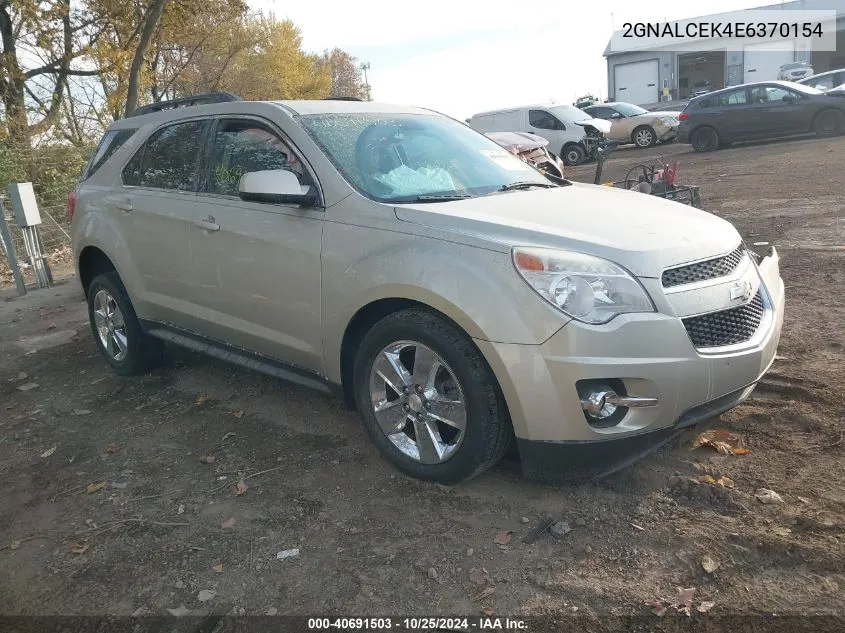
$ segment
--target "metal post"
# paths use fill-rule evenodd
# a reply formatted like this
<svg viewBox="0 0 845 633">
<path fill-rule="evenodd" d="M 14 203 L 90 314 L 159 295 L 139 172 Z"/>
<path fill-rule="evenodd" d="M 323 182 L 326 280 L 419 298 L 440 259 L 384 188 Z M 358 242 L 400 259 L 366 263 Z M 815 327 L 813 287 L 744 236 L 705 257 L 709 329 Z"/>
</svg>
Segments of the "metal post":
<svg viewBox="0 0 845 633">
<path fill-rule="evenodd" d="M 5 211 L 2 199 L 0 199 L 0 238 L 2 240 L 8 263 L 13 274 L 17 288 L 18 294 L 22 296 L 27 294 L 26 284 L 19 268 L 15 247 L 5 217 Z"/>
</svg>

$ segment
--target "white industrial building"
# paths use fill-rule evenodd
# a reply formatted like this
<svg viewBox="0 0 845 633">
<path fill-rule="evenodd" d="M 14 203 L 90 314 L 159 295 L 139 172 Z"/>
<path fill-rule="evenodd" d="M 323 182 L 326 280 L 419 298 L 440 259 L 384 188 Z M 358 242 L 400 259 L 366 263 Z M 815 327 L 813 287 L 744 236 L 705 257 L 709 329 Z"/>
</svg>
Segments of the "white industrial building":
<svg viewBox="0 0 845 633">
<path fill-rule="evenodd" d="M 836 12 L 836 51 L 813 50 L 807 40 L 757 41 L 749 44 L 737 39 L 725 40 L 713 39 L 713 50 L 702 50 L 702 39 L 686 46 L 675 43 L 667 47 L 651 46 L 639 48 L 627 47 L 623 50 L 614 50 L 614 44 L 621 32 L 615 33 L 604 53 L 607 63 L 609 100 L 630 102 L 638 105 L 647 106 L 663 101 L 687 100 L 694 91 L 702 88 L 719 89 L 748 82 L 774 80 L 782 64 L 798 61 L 809 61 L 816 73 L 845 67 L 845 0 L 799 0 L 754 8 L 770 10 L 832 10 Z M 696 21 L 728 21 L 734 16 L 739 20 L 741 11 L 689 19 Z"/>
</svg>

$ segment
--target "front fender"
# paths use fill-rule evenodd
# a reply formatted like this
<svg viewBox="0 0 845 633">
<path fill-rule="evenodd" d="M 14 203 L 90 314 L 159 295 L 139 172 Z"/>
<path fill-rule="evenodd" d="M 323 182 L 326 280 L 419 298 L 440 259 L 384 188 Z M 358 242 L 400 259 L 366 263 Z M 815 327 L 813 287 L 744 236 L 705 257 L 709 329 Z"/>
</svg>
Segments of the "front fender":
<svg viewBox="0 0 845 633">
<path fill-rule="evenodd" d="M 324 231 L 322 306 L 324 352 L 328 378 L 336 383 L 341 381 L 341 346 L 347 326 L 358 311 L 377 300 L 397 298 L 419 302 L 443 313 L 473 338 L 490 341 L 540 345 L 562 327 L 568 319 L 541 300 L 516 273 L 508 254 L 433 238 L 328 222 Z"/>
</svg>

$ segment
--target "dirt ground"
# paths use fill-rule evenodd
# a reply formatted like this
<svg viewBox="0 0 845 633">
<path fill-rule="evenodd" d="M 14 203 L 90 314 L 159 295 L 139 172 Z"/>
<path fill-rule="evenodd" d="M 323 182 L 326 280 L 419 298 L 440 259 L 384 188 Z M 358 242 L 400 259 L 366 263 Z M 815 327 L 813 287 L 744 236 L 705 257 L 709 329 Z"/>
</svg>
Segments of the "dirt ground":
<svg viewBox="0 0 845 633">
<path fill-rule="evenodd" d="M 756 144 L 702 155 L 676 144 L 644 151 L 619 149 L 606 166 L 606 176 L 620 179 L 629 166 L 662 155 L 678 161 L 680 181 L 701 185 L 705 209 L 733 221 L 748 242 L 770 241 L 780 250 L 788 311 L 779 356 L 769 375 L 746 404 L 689 432 L 658 453 L 600 483 L 566 487 L 542 486 L 524 481 L 513 459 L 468 484 L 450 488 L 416 482 L 393 471 L 369 443 L 356 417 L 327 397 L 185 351 L 171 350 L 169 365 L 143 378 L 117 378 L 100 359 L 92 339 L 79 286 L 73 279 L 21 299 L 6 289 L 0 315 L 0 615 L 161 615 L 183 606 L 192 613 L 414 615 L 535 614 L 585 618 L 599 632 L 608 616 L 644 616 L 663 626 L 676 609 L 661 621 L 644 602 L 677 597 L 678 588 L 693 589 L 691 618 L 700 622 L 730 614 L 845 615 L 845 408 L 840 392 L 845 364 L 845 274 L 845 138 Z M 723 455 L 709 448 L 691 448 L 697 433 L 709 428 L 730 428 L 749 455 Z M 547 533 L 530 545 L 521 541 L 546 516 L 567 522 L 572 531 L 558 539 Z M 783 503 L 764 504 L 755 495 L 762 487 L 779 493 Z M 733 488 L 699 482 L 707 474 L 733 480 Z M 589 182 L 594 166 L 569 169 L 572 178 Z M 299 554 L 279 561 L 277 553 L 294 548 Z M 506 531 L 514 532 L 506 545 L 493 540 Z M 241 495 L 233 487 L 241 480 L 247 487 Z"/>
</svg>

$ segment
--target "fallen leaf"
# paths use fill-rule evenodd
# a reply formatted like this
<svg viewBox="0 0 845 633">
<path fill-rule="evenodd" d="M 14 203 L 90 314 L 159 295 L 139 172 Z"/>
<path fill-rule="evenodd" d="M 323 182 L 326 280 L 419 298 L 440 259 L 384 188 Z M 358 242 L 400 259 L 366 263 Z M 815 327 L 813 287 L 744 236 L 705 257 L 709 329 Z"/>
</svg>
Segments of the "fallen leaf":
<svg viewBox="0 0 845 633">
<path fill-rule="evenodd" d="M 723 476 L 718 479 L 717 483 L 722 487 L 731 489 L 735 487 L 735 483 L 730 477 Z"/>
<path fill-rule="evenodd" d="M 238 410 L 233 412 L 233 416 L 238 419 L 240 419 L 243 417 L 244 413 L 244 411 L 240 410 Z"/>
<path fill-rule="evenodd" d="M 469 578 L 472 582 L 478 585 L 483 585 L 487 582 L 488 574 L 485 569 L 474 568 L 470 570 Z"/>
<path fill-rule="evenodd" d="M 9 548 L 11 550 L 15 550 L 19 548 L 21 544 L 21 540 L 15 540 L 10 543 Z"/>
<path fill-rule="evenodd" d="M 210 399 L 209 396 L 205 395 L 198 395 L 196 399 L 195 403 L 198 407 L 203 405 Z"/>
<path fill-rule="evenodd" d="M 177 514 L 180 515 L 184 513 L 185 512 L 185 508 L 183 504 L 180 504 L 177 509 Z"/>
<path fill-rule="evenodd" d="M 173 616 L 176 617 L 180 617 L 188 615 L 192 612 L 183 605 L 178 606 L 180 607 L 173 609 L 169 608 L 165 609 Z"/>
<path fill-rule="evenodd" d="M 701 613 L 707 613 L 715 606 L 715 602 L 708 602 L 706 601 L 699 604 L 696 610 Z"/>
<path fill-rule="evenodd" d="M 48 325 L 47 330 L 52 330 L 57 328 L 57 325 L 54 323 L 52 323 Z"/>
<path fill-rule="evenodd" d="M 798 496 L 797 498 L 801 503 L 808 504 L 810 503 L 808 499 Z"/>
<path fill-rule="evenodd" d="M 53 447 L 47 450 L 41 454 L 42 459 L 43 458 L 47 458 L 54 454 L 58 447 L 54 445 Z"/>
<path fill-rule="evenodd" d="M 82 409 L 76 409 L 71 412 L 75 416 L 83 416 L 90 415 L 91 411 L 90 410 Z"/>
<path fill-rule="evenodd" d="M 738 456 L 747 455 L 751 453 L 751 450 L 747 448 L 743 447 L 734 447 L 731 449 L 731 453 L 736 456 Z"/>
<path fill-rule="evenodd" d="M 671 605 L 679 612 L 684 613 L 689 617 L 691 614 L 691 609 L 693 601 L 693 597 L 695 590 L 694 588 L 683 588 L 679 587 L 677 595 Z"/>
<path fill-rule="evenodd" d="M 234 487 L 234 491 L 236 496 L 240 496 L 244 494 L 248 489 L 248 485 L 243 480 L 239 480 Z"/>
<path fill-rule="evenodd" d="M 223 529 L 233 529 L 235 524 L 235 519 L 232 517 L 222 522 L 221 527 Z"/>
<path fill-rule="evenodd" d="M 216 592 L 212 590 L 201 590 L 198 594 L 198 600 L 201 602 L 205 602 L 210 601 L 216 598 L 217 596 Z"/>
<path fill-rule="evenodd" d="M 233 432 L 228 432 L 223 436 L 221 441 L 225 441 L 230 438 L 235 436 L 237 435 Z"/>
<path fill-rule="evenodd" d="M 772 529 L 773 533 L 779 536 L 786 537 L 792 533 L 791 529 L 785 527 L 777 526 Z"/>
<path fill-rule="evenodd" d="M 702 483 L 712 485 L 716 485 L 717 483 L 716 479 L 710 475 L 702 475 L 704 476 L 699 476 L 698 480 Z"/>
<path fill-rule="evenodd" d="M 709 574 L 713 573 L 720 567 L 720 563 L 712 557 L 706 554 L 701 561 L 701 565 L 705 572 Z"/>
<path fill-rule="evenodd" d="M 291 558 L 299 556 L 300 550 L 297 548 L 293 548 L 295 549 L 284 550 L 277 553 L 277 560 L 284 560 L 288 558 Z"/>
<path fill-rule="evenodd" d="M 765 504 L 784 503 L 783 499 L 779 494 L 774 491 L 765 488 L 761 488 L 756 491 L 755 496 L 759 501 Z"/>
<path fill-rule="evenodd" d="M 120 446 L 114 443 L 109 443 L 106 447 L 106 451 L 108 454 L 112 454 L 116 453 L 120 451 Z"/>
<path fill-rule="evenodd" d="M 224 569 L 224 568 L 223 564 L 219 564 L 212 567 L 213 571 L 217 573 L 223 573 Z"/>
<path fill-rule="evenodd" d="M 492 595 L 495 591 L 495 587 L 487 587 L 474 597 L 472 600 L 476 602 L 483 600 L 487 598 Z"/>
<path fill-rule="evenodd" d="M 494 612 L 494 610 L 490 607 L 486 607 L 481 610 L 482 614 L 483 612 L 487 617 L 491 616 Z"/>
<path fill-rule="evenodd" d="M 501 545 L 507 545 L 511 541 L 511 537 L 513 532 L 509 530 L 498 533 L 494 539 L 494 543 Z"/>
<path fill-rule="evenodd" d="M 31 383 L 26 383 L 17 387 L 17 390 L 24 392 L 40 387 L 38 383 L 30 382 Z"/>
<path fill-rule="evenodd" d="M 106 484 L 105 482 L 100 482 L 98 483 L 92 483 L 87 486 L 87 491 L 90 495 L 105 488 Z"/>
<path fill-rule="evenodd" d="M 709 446 L 713 442 L 720 442 L 732 444 L 739 441 L 739 437 L 728 429 L 712 429 L 699 434 L 693 442 L 693 448 L 698 448 L 702 446 Z"/>
<path fill-rule="evenodd" d="M 646 605 L 652 608 L 652 612 L 659 617 L 663 617 L 666 612 L 666 608 L 661 600 L 650 600 L 645 602 Z"/>
<path fill-rule="evenodd" d="M 75 545 L 71 545 L 69 549 L 70 553 L 81 555 L 88 551 L 90 544 L 76 544 Z"/>
<path fill-rule="evenodd" d="M 209 465 L 214 463 L 215 461 L 215 457 L 213 456 L 209 455 L 207 456 L 201 456 L 199 459 L 200 462 L 204 464 L 208 464 Z"/>
<path fill-rule="evenodd" d="M 733 447 L 729 444 L 725 442 L 717 441 L 711 441 L 708 445 L 716 449 L 720 454 L 724 454 L 728 455 L 732 453 Z"/>
</svg>

